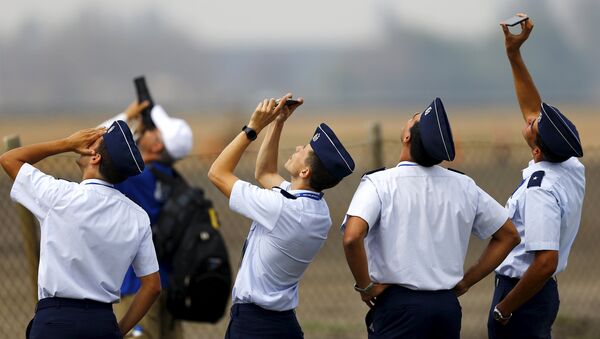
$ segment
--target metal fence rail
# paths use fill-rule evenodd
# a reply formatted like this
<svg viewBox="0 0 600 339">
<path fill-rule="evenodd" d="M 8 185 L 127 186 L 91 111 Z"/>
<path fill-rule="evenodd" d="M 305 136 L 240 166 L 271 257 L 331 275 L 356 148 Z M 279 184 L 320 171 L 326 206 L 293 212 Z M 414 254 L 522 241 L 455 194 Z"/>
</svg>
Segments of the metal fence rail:
<svg viewBox="0 0 600 339">
<path fill-rule="evenodd" d="M 380 144 L 381 154 L 374 154 L 372 142 L 348 147 L 358 166 L 354 174 L 337 187 L 326 192 L 325 197 L 332 215 L 333 225 L 326 243 L 301 282 L 300 299 L 297 315 L 307 338 L 366 338 L 364 319 L 367 309 L 352 288 L 353 280 L 345 260 L 338 228 L 363 172 L 375 162 L 382 161 L 389 166 L 396 165 L 401 146 L 398 142 L 386 141 Z M 599 212 L 595 207 L 600 200 L 600 149 L 588 148 L 582 161 L 586 166 L 587 188 L 581 227 L 570 256 L 567 270 L 558 276 L 561 303 L 560 310 L 553 332 L 555 338 L 600 338 L 600 315 L 596 312 L 600 307 L 600 272 L 598 265 L 600 235 L 596 232 Z M 33 315 L 35 299 L 19 215 L 9 195 L 12 183 L 6 175 L 0 173 L 0 280 L 0 338 L 22 338 L 27 323 Z M 521 181 L 520 170 L 526 166 L 529 159 L 529 149 L 523 145 L 500 145 L 469 143 L 457 148 L 457 159 L 450 166 L 466 173 L 502 204 Z M 215 155 L 195 155 L 182 160 L 177 167 L 190 183 L 202 187 L 214 202 L 222 224 L 222 231 L 236 270 L 235 258 L 239 258 L 243 242 L 248 232 L 250 221 L 230 211 L 226 199 L 207 181 L 206 174 Z M 460 299 L 463 313 L 462 338 L 486 338 L 487 314 L 492 295 L 492 280 L 488 277 Z M 57 156 L 45 160 L 37 165 L 42 170 L 57 177 L 75 181 L 80 181 L 80 174 L 72 156 Z M 228 320 L 227 316 L 215 325 L 185 323 L 185 338 L 223 338 Z M 248 152 L 242 159 L 237 171 L 238 176 L 252 182 L 256 153 Z M 472 237 L 465 266 L 473 263 L 478 257 L 486 243 Z M 292 150 L 283 150 L 279 159 L 286 159 Z"/>
</svg>

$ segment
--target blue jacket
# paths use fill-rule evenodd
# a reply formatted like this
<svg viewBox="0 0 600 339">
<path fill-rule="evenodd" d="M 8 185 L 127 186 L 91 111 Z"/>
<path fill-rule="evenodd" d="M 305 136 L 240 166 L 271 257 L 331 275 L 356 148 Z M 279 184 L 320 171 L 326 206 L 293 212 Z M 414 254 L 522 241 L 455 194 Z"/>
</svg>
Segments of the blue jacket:
<svg viewBox="0 0 600 339">
<path fill-rule="evenodd" d="M 143 172 L 137 176 L 131 177 L 114 187 L 140 206 L 148 213 L 151 224 L 154 224 L 158 218 L 166 197 L 161 196 L 163 192 L 159 184 L 157 186 L 157 180 L 149 167 L 153 167 L 160 171 L 172 176 L 174 176 L 174 170 L 169 166 L 155 162 L 146 165 Z M 137 293 L 141 285 L 140 281 L 136 276 L 131 266 L 125 276 L 121 289 L 121 295 L 129 295 Z M 159 272 L 161 280 L 161 284 L 164 289 L 167 285 L 167 275 L 170 269 L 163 263 L 159 263 L 160 268 Z"/>
</svg>

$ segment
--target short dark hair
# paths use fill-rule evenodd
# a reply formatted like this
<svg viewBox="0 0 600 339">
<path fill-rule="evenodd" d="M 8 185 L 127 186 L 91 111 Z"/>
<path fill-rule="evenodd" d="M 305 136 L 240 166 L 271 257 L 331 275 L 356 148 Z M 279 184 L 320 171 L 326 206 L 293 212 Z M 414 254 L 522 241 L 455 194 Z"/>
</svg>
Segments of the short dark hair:
<svg viewBox="0 0 600 339">
<path fill-rule="evenodd" d="M 315 191 L 320 192 L 326 189 L 331 188 L 337 185 L 343 178 L 337 178 L 331 175 L 324 166 L 320 159 L 316 156 L 315 152 L 311 150 L 306 160 L 306 164 L 310 167 L 311 171 L 311 175 L 309 179 L 309 184 Z"/>
<path fill-rule="evenodd" d="M 410 149 L 411 157 L 415 162 L 422 166 L 426 167 L 430 167 L 438 164 L 442 162 L 442 160 L 437 160 L 431 157 L 426 151 L 423 144 L 421 137 L 419 122 L 418 121 L 410 128 L 411 140 Z"/>
<path fill-rule="evenodd" d="M 120 172 L 114 165 L 113 159 L 111 157 L 105 145 L 104 140 L 102 140 L 96 151 L 97 154 L 100 154 L 101 158 L 100 164 L 99 171 L 103 178 L 108 182 L 112 184 L 118 184 L 127 179 L 127 176 Z"/>
<path fill-rule="evenodd" d="M 539 134 L 540 133 L 537 133 L 535 139 L 535 145 L 539 147 L 543 155 L 543 159 L 550 162 L 555 163 L 559 163 L 565 161 L 571 157 L 569 156 L 560 156 L 550 150 L 547 145 L 543 142 Z"/>
</svg>

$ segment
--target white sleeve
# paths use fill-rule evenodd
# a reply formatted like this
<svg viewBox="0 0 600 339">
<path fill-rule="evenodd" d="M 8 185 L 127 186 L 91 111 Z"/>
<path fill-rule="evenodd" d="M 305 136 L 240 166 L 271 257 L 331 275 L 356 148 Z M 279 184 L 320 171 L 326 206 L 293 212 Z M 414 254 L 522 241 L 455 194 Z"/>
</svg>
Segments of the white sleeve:
<svg viewBox="0 0 600 339">
<path fill-rule="evenodd" d="M 125 113 L 123 112 L 110 119 L 105 121 L 98 126 L 99 127 L 105 127 L 107 128 L 111 126 L 113 122 L 117 120 L 121 120 L 127 122 L 127 119 Z"/>
<path fill-rule="evenodd" d="M 472 234 L 476 236 L 480 239 L 486 239 L 492 236 L 508 219 L 508 211 L 488 194 L 480 188 L 476 186 L 476 192 L 477 196 L 476 198 L 477 208 L 472 231 Z"/>
<path fill-rule="evenodd" d="M 47 215 L 49 211 L 62 196 L 64 188 L 69 183 L 55 178 L 42 172 L 28 163 L 24 163 L 20 169 L 16 177 L 13 185 L 10 194 L 12 200 L 21 204 L 25 207 L 40 220 L 44 219 Z"/>
<path fill-rule="evenodd" d="M 137 254 L 136 254 L 132 263 L 133 269 L 137 277 L 142 277 L 153 273 L 158 271 L 159 269 L 156 253 L 152 238 L 152 234 L 150 224 L 148 219 L 147 227 L 145 227 Z"/>
<path fill-rule="evenodd" d="M 551 250 L 559 250 L 561 218 L 561 212 L 560 207 L 556 198 L 552 193 L 542 188 L 537 187 L 527 188 L 525 202 L 524 222 L 525 228 L 524 242 L 526 251 Z"/>
<path fill-rule="evenodd" d="M 241 180 L 237 180 L 232 189 L 229 202 L 230 209 L 254 221 L 272 231 L 280 216 L 283 206 L 285 197 L 277 191 L 264 189 Z"/>
<path fill-rule="evenodd" d="M 364 176 L 361 181 L 354 195 L 340 229 L 343 233 L 345 230 L 346 223 L 349 216 L 356 216 L 361 218 L 367 222 L 369 229 L 376 225 L 380 218 L 381 208 L 382 203 L 375 186 L 371 180 L 366 176 Z"/>
</svg>

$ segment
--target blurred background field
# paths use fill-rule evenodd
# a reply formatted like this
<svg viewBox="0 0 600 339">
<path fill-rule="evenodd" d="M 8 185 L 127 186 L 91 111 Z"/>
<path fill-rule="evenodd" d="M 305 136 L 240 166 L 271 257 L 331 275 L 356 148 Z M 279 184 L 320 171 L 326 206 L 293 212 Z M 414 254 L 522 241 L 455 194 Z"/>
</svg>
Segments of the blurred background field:
<svg viewBox="0 0 600 339">
<path fill-rule="evenodd" d="M 400 150 L 398 136 L 405 121 L 438 96 L 443 99 L 451 121 L 458 155 L 453 164 L 442 164 L 466 172 L 503 205 L 520 180 L 520 170 L 525 167 L 531 155 L 521 136 L 522 121 L 517 106 L 499 22 L 517 12 L 526 12 L 535 20 L 535 28 L 522 53 L 545 102 L 559 107 L 578 127 L 584 147 L 587 185 L 581 229 L 570 256 L 567 271 L 558 277 L 561 300 L 560 313 L 554 327 L 554 338 L 600 338 L 600 279 L 598 226 L 600 195 L 600 109 L 600 44 L 597 37 L 600 26 L 600 3 L 596 0 L 495 0 L 415 1 L 393 0 L 306 0 L 294 3 L 276 0 L 235 1 L 180 0 L 168 2 L 153 0 L 55 0 L 50 2 L 0 0 L 0 138 L 17 134 L 24 145 L 66 136 L 76 130 L 94 126 L 123 110 L 135 97 L 132 77 L 145 74 L 153 98 L 171 114 L 189 120 L 195 135 L 193 154 L 176 166 L 190 182 L 204 188 L 217 207 L 234 269 L 250 222 L 229 211 L 226 200 L 209 185 L 205 175 L 215 156 L 244 125 L 259 100 L 291 92 L 307 101 L 288 122 L 281 143 L 281 158 L 287 158 L 294 146 L 306 143 L 318 123 L 325 122 L 333 127 L 357 161 L 357 171 L 343 183 L 326 194 L 334 223 L 328 241 L 302 280 L 298 316 L 307 338 L 366 338 L 363 316 L 368 310 L 352 289 L 353 279 L 347 267 L 337 229 L 362 173 L 381 163 L 395 166 Z M 0 338 L 21 338 L 34 309 L 33 287 L 24 249 L 17 210 L 9 198 L 10 180 L 0 173 Z M 461 298 L 463 313 L 463 338 L 485 338 L 486 318 L 492 291 L 492 280 L 486 279 Z M 63 155 L 44 160 L 39 166 L 52 175 L 78 181 L 79 175 L 73 155 Z M 228 316 L 216 325 L 185 324 L 186 338 L 223 338 Z M 258 142 L 245 155 L 237 173 L 251 181 Z M 373 123 L 380 123 L 383 159 L 374 159 Z M 472 239 L 466 265 L 474 261 L 486 243 Z"/>
<path fill-rule="evenodd" d="M 421 112 L 434 97 L 429 98 L 421 104 L 400 104 L 396 107 L 381 109 L 318 109 L 308 96 L 305 104 L 296 112 L 287 125 L 281 147 L 290 147 L 305 143 L 318 123 L 325 122 L 331 125 L 348 142 L 358 143 L 368 141 L 370 131 L 369 127 L 372 123 L 380 122 L 383 139 L 396 139 L 405 123 L 415 112 Z M 483 105 L 474 105 L 464 106 L 445 103 L 455 136 L 455 141 L 459 147 L 462 142 L 481 142 L 498 144 L 509 143 L 521 143 L 523 139 L 521 135 L 522 121 L 516 99 L 503 106 Z M 15 114 L 2 117 L 0 128 L 0 137 L 17 134 L 25 145 L 60 137 L 83 128 L 93 127 L 122 111 L 117 109 L 111 112 L 98 112 L 80 115 L 60 113 L 40 114 L 36 117 L 29 114 Z M 191 113 L 187 112 L 170 112 L 188 121 L 194 132 L 194 147 L 192 154 L 207 154 L 218 153 L 241 129 L 247 122 L 259 98 L 255 102 L 249 103 L 246 107 L 233 110 L 209 111 Z M 600 116 L 596 107 L 560 103 L 554 103 L 576 123 L 584 146 L 600 145 L 600 134 L 596 131 L 600 125 Z M 128 102 L 124 102 L 120 109 L 124 109 Z M 249 147 L 256 149 L 257 143 Z M 446 98 L 440 94 L 442 100 Z"/>
</svg>

